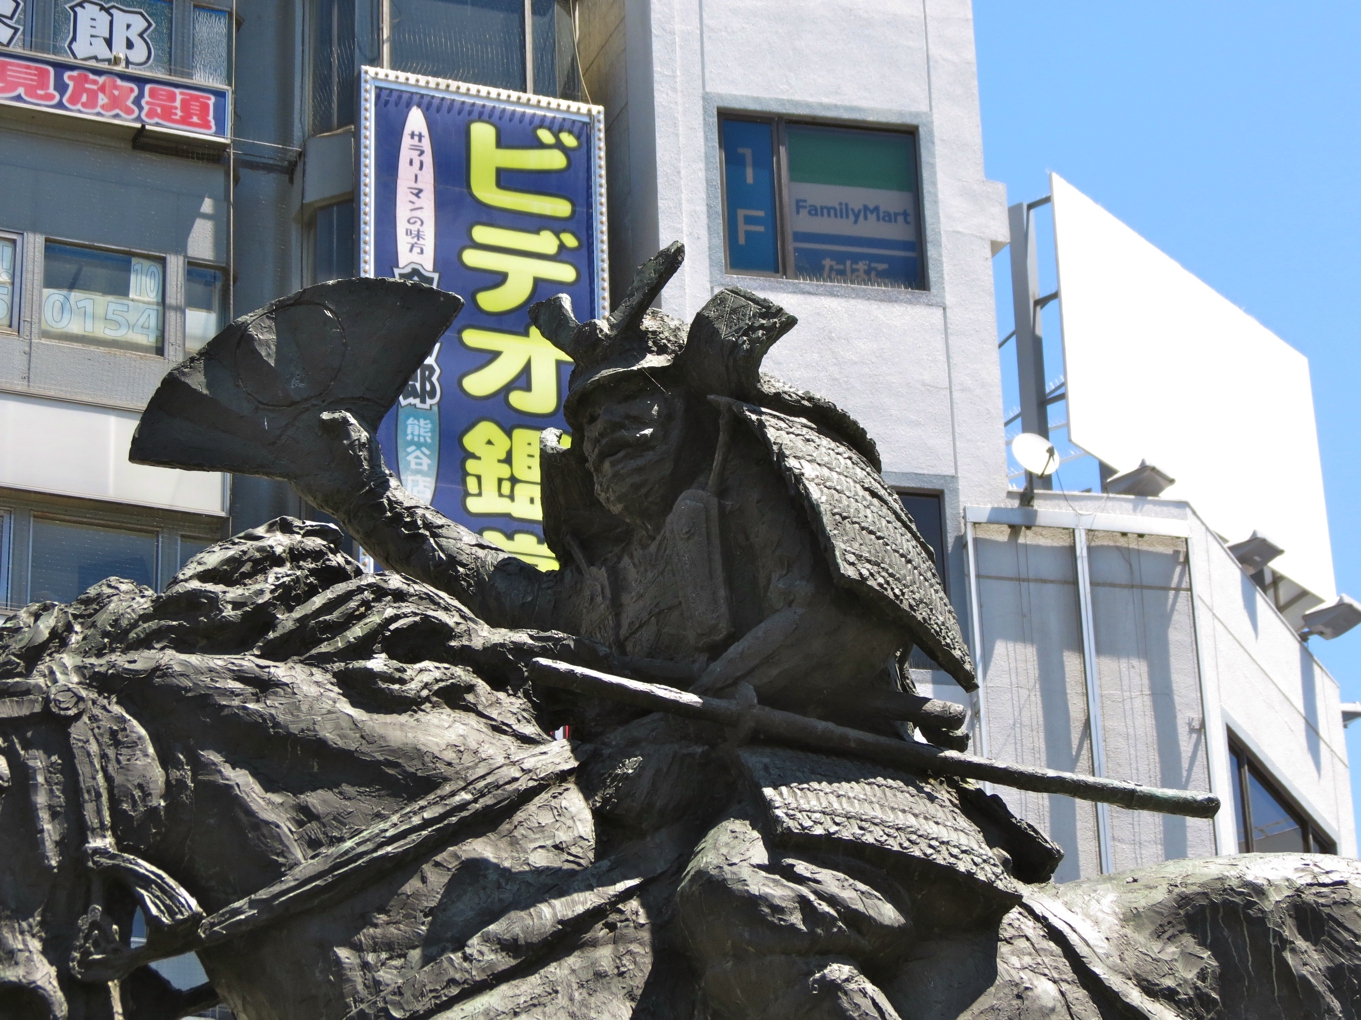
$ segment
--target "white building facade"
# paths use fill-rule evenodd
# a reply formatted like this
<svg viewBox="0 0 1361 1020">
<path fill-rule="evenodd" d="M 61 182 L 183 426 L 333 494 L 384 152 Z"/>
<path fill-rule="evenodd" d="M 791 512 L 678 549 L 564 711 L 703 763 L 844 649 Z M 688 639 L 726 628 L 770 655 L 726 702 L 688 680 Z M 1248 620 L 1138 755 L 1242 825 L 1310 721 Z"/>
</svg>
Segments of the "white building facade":
<svg viewBox="0 0 1361 1020">
<path fill-rule="evenodd" d="M 912 672 L 919 689 L 971 705 L 974 747 L 998 758 L 1174 788 L 1212 790 L 1225 804 L 1214 822 L 1136 813 L 1049 796 L 997 791 L 1065 847 L 1060 881 L 1190 856 L 1292 848 L 1357 853 L 1338 686 L 1273 601 L 1188 503 L 1110 494 L 1038 492 L 1031 507 L 1008 485 L 991 259 L 1009 242 L 1006 187 L 985 178 L 971 7 L 967 0 L 929 0 L 921 6 L 676 0 L 591 0 L 580 5 L 580 58 L 588 94 L 606 107 L 613 276 L 618 293 L 633 265 L 672 239 L 687 243 L 687 263 L 660 300 L 665 310 L 687 319 L 721 286 L 745 286 L 779 302 L 801 321 L 766 358 L 769 371 L 838 402 L 866 425 L 881 451 L 886 479 L 899 490 L 939 554 L 946 584 L 979 663 L 982 692 L 970 699 L 923 659 Z M 869 155 L 818 169 L 808 138 L 835 138 L 843 150 L 875 131 L 902 140 L 916 171 L 896 180 Z M 905 188 L 916 203 L 915 231 L 860 229 L 849 207 Z M 916 243 L 917 273 L 894 271 L 896 242 Z M 807 218 L 808 196 L 827 204 L 821 225 Z"/>
</svg>

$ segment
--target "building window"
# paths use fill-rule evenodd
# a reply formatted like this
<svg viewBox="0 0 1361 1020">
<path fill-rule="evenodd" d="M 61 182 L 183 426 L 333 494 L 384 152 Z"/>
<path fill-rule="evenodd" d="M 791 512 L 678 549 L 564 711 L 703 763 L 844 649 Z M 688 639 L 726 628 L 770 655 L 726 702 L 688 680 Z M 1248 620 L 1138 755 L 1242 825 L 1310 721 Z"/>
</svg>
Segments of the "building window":
<svg viewBox="0 0 1361 1020">
<path fill-rule="evenodd" d="M 222 520 L 148 508 L 33 494 L 33 498 L 11 501 L 0 507 L 0 619 L 29 603 L 49 600 L 69 602 L 108 577 L 120 577 L 159 591 L 190 558 L 219 540 Z"/>
<path fill-rule="evenodd" d="M 79 3 L 58 1 L 54 6 L 53 43 L 58 53 L 79 60 L 110 64 L 118 57 L 128 68 L 169 75 L 173 4 L 168 0 L 120 0 L 116 3 L 107 3 L 102 0 L 83 0 Z"/>
<path fill-rule="evenodd" d="M 936 492 L 899 491 L 899 498 L 916 525 L 917 529 L 932 551 L 936 569 L 943 583 L 946 577 L 945 536 L 941 494 Z"/>
<path fill-rule="evenodd" d="M 70 602 L 94 584 L 108 577 L 121 577 L 152 588 L 156 588 L 158 533 L 126 530 L 67 522 L 35 516 L 32 523 L 29 601 Z"/>
<path fill-rule="evenodd" d="M 1230 740 L 1230 754 L 1233 773 L 1235 809 L 1240 853 L 1257 852 L 1293 852 L 1336 853 L 1336 847 L 1271 781 L 1264 770 L 1238 745 Z"/>
<path fill-rule="evenodd" d="M 163 303 L 165 262 L 163 258 L 113 252 L 50 241 L 46 242 L 41 331 L 43 338 L 70 341 L 149 354 L 161 354 L 163 341 Z"/>
<path fill-rule="evenodd" d="M 580 75 L 575 52 L 574 20 L 569 0 L 530 0 L 530 25 L 526 31 L 524 0 L 387 0 L 387 66 L 396 70 L 505 89 L 573 99 L 581 96 Z"/>
<path fill-rule="evenodd" d="M 211 546 L 214 542 L 207 540 L 201 540 L 181 537 L 179 541 L 179 554 L 176 572 L 183 569 L 190 559 Z"/>
<path fill-rule="evenodd" d="M 220 269 L 190 265 L 186 269 L 185 299 L 186 317 L 185 339 L 186 355 L 196 353 L 225 326 L 225 298 L 224 275 Z"/>
<path fill-rule="evenodd" d="M 315 284 L 337 279 L 348 278 L 354 275 L 354 236 L 355 222 L 353 201 L 345 201 L 318 209 L 314 216 L 312 230 L 312 261 L 311 282 Z"/>
<path fill-rule="evenodd" d="M 309 134 L 322 134 L 353 124 L 355 104 L 355 25 L 354 0 L 314 0 L 309 10 L 311 17 L 309 29 L 311 87 L 310 91 Z"/>
<path fill-rule="evenodd" d="M 228 85 L 230 80 L 231 39 L 230 12 L 217 8 L 194 5 L 192 9 L 192 76 L 195 80 L 209 84 Z"/>
<path fill-rule="evenodd" d="M 383 6 L 385 67 L 411 73 L 576 100 L 583 94 L 575 44 L 575 22 L 569 0 L 530 0 L 530 31 L 526 37 L 526 0 L 387 0 Z M 355 0 L 313 0 L 309 11 L 310 89 L 309 135 L 331 132 L 354 123 L 355 83 Z"/>
<path fill-rule="evenodd" d="M 726 265 L 729 272 L 893 288 L 925 288 L 920 220 L 917 141 L 913 132 L 792 122 L 781 118 L 722 116 L 720 122 Z"/>
<path fill-rule="evenodd" d="M 568 0 L 532 0 L 533 34 L 533 86 L 526 91 L 576 101 L 581 101 L 580 72 L 576 57 L 575 32 L 575 20 Z"/>
<path fill-rule="evenodd" d="M 24 0 L 10 0 L 6 2 L 0 1 L 0 46 L 20 48 L 24 46 L 25 4 Z"/>
<path fill-rule="evenodd" d="M 11 561 L 13 514 L 0 508 L 0 621 L 15 607 L 10 597 Z"/>
<path fill-rule="evenodd" d="M 523 90 L 526 83 L 525 66 L 524 0 L 388 0 L 389 59 L 391 69 L 513 90 Z"/>
<path fill-rule="evenodd" d="M 0 235 L 0 329 L 17 329 L 17 318 L 19 267 L 19 238 Z"/>
</svg>

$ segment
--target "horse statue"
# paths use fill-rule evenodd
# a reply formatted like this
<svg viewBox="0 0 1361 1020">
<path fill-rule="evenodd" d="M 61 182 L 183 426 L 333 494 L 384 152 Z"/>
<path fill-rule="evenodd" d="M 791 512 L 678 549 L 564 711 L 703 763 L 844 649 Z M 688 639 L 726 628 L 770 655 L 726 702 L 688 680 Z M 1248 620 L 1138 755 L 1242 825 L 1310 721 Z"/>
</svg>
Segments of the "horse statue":
<svg viewBox="0 0 1361 1020">
<path fill-rule="evenodd" d="M 567 413 L 576 443 L 547 432 L 541 445 L 546 537 L 564 566 L 542 574 L 415 501 L 384 468 L 373 435 L 384 411 L 458 311 L 458 298 L 403 281 L 343 281 L 308 289 L 241 318 L 165 380 L 134 439 L 134 460 L 284 476 L 377 554 L 388 569 L 364 574 L 332 526 L 282 518 L 199 552 L 160 594 L 119 578 L 100 582 L 70 604 L 34 603 L 0 624 L 0 1017 L 22 1020 L 171 1020 L 222 1002 L 241 1020 L 416 1020 L 529 1017 L 557 1020 L 877 1020 L 1354 1017 L 1361 1013 L 1361 864 L 1324 855 L 1249 855 L 1184 861 L 1054 886 L 1059 849 L 976 783 L 982 779 L 1153 809 L 1211 813 L 1214 798 L 1003 765 L 966 754 L 961 714 L 913 693 L 898 663 L 915 645 L 968 687 L 973 665 L 915 526 L 879 480 L 873 442 L 844 411 L 758 372 L 763 352 L 794 323 L 777 305 L 741 290 L 721 291 L 687 329 L 649 307 L 684 253 L 675 245 L 648 262 L 611 317 L 578 324 L 563 298 L 534 307 L 535 325 L 575 360 Z M 209 984 L 177 990 L 151 964 L 196 952 Z"/>
</svg>

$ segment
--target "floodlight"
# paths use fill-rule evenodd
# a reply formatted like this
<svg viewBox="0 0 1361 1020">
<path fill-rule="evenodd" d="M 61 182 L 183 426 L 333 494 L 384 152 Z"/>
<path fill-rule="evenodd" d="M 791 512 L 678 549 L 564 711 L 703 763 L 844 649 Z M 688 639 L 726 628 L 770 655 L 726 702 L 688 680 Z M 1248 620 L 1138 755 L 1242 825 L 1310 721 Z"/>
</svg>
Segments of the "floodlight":
<svg viewBox="0 0 1361 1020">
<path fill-rule="evenodd" d="M 1256 573 L 1285 551 L 1270 539 L 1255 530 L 1248 539 L 1229 545 L 1228 549 L 1249 573 Z"/>
<path fill-rule="evenodd" d="M 1146 460 L 1142 460 L 1136 468 L 1115 475 L 1107 479 L 1104 486 L 1106 492 L 1110 493 L 1146 497 L 1157 497 L 1166 489 L 1175 483 L 1175 479 L 1156 467 L 1148 464 Z"/>
<path fill-rule="evenodd" d="M 1344 728 L 1348 727 L 1352 722 L 1361 717 L 1361 702 L 1352 702 L 1350 703 L 1344 703 L 1340 705 L 1341 712 Z"/>
<path fill-rule="evenodd" d="M 1011 442 L 1012 452 L 1019 464 L 1031 474 L 1040 477 L 1045 477 L 1053 473 L 1059 465 L 1059 457 L 1053 444 L 1046 438 L 1037 434 L 1024 432 L 1017 435 Z"/>
<path fill-rule="evenodd" d="M 1361 623 L 1361 604 L 1343 593 L 1333 604 L 1306 612 L 1303 616 L 1305 627 L 1301 632 L 1304 637 L 1318 636 L 1330 641 Z"/>
</svg>

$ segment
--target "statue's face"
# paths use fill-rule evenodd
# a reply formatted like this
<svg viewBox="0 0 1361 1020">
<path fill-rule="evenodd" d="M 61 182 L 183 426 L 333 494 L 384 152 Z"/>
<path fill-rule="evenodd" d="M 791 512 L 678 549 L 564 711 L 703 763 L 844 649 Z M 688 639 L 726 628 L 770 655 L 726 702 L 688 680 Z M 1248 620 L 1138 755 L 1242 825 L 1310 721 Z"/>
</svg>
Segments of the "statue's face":
<svg viewBox="0 0 1361 1020">
<path fill-rule="evenodd" d="M 664 520 L 675 498 L 673 475 L 680 458 L 684 429 L 684 399 L 682 394 L 670 392 L 648 374 L 634 371 L 604 384 L 584 397 L 580 410 L 582 450 L 594 479 L 595 494 L 609 511 L 636 525 L 652 530 Z"/>
</svg>

